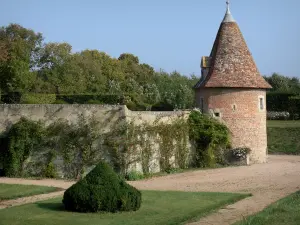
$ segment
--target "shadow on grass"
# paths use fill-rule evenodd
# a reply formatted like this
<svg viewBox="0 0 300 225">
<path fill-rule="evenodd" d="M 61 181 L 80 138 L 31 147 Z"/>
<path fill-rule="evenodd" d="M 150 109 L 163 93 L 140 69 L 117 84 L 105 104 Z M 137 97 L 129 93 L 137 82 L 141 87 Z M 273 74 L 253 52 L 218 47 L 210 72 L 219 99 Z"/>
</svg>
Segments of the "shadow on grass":
<svg viewBox="0 0 300 225">
<path fill-rule="evenodd" d="M 68 212 L 65 209 L 63 204 L 61 203 L 36 203 L 36 205 L 40 208 L 53 211 Z"/>
</svg>

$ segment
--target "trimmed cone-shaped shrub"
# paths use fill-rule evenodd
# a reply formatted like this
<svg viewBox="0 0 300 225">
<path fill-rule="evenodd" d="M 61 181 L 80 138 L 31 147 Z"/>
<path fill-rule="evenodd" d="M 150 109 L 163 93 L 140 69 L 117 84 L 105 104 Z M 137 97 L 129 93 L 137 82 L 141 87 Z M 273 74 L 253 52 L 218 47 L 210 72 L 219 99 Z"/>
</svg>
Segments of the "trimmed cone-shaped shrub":
<svg viewBox="0 0 300 225">
<path fill-rule="evenodd" d="M 136 189 L 128 184 L 116 174 L 113 170 L 108 164 L 101 162 L 84 178 L 75 184 L 65 191 L 63 199 L 63 203 L 66 210 L 78 212 L 93 212 L 104 211 L 108 212 L 129 211 L 135 211 L 139 209 L 141 204 L 141 192 Z"/>
</svg>

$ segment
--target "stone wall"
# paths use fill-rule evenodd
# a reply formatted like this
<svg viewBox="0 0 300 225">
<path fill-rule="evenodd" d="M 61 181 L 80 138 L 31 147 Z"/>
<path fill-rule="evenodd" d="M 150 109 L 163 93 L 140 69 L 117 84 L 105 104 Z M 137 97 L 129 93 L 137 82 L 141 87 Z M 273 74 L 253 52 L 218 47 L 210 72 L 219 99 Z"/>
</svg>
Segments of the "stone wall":
<svg viewBox="0 0 300 225">
<path fill-rule="evenodd" d="M 218 119 L 226 124 L 231 131 L 231 135 L 233 148 L 244 147 L 249 147 L 252 151 L 250 154 L 250 163 L 262 163 L 266 162 L 267 148 L 266 116 L 266 91 L 261 89 L 215 88 L 207 88 L 203 89 L 198 89 L 196 93 L 196 102 L 200 108 L 201 97 L 204 101 L 204 106 L 203 108 L 204 112 L 214 116 L 214 117 L 219 116 Z M 264 109 L 260 111 L 259 98 L 263 98 Z"/>
<path fill-rule="evenodd" d="M 35 121 L 39 120 L 44 121 L 47 125 L 59 119 L 65 119 L 71 122 L 76 122 L 78 114 L 82 114 L 87 117 L 93 115 L 98 121 L 107 121 L 107 127 L 104 128 L 108 131 L 111 125 L 121 119 L 125 119 L 128 121 L 134 121 L 135 124 L 152 123 L 157 120 L 165 122 L 171 121 L 173 119 L 183 116 L 187 118 L 189 111 L 163 111 L 159 112 L 151 111 L 131 111 L 124 105 L 92 105 L 86 104 L 82 105 L 70 104 L 45 104 L 41 105 L 33 104 L 0 104 L 0 132 L 2 132 L 8 127 L 17 122 L 21 117 L 25 117 Z"/>
<path fill-rule="evenodd" d="M 87 117 L 94 115 L 97 120 L 104 121 L 108 121 L 107 125 L 103 130 L 109 130 L 110 126 L 121 118 L 125 117 L 125 106 L 103 105 L 81 105 L 47 104 L 43 105 L 27 104 L 17 104 L 13 105 L 7 104 L 0 104 L 0 132 L 2 132 L 7 128 L 18 121 L 21 117 L 25 117 L 35 121 L 39 121 L 40 120 L 46 123 L 46 125 L 50 124 L 60 119 L 66 119 L 67 121 L 74 122 L 78 119 L 78 114 L 82 114 Z"/>
<path fill-rule="evenodd" d="M 0 133 L 4 132 L 13 124 L 20 120 L 21 116 L 36 121 L 42 121 L 47 125 L 51 124 L 59 119 L 64 119 L 73 123 L 77 121 L 79 115 L 81 114 L 86 117 L 93 116 L 97 121 L 101 122 L 101 130 L 104 132 L 108 132 L 111 130 L 112 126 L 123 120 L 128 122 L 132 122 L 136 125 L 148 124 L 151 125 L 155 122 L 171 123 L 175 118 L 188 118 L 189 112 L 178 111 L 164 112 L 140 111 L 130 111 L 125 105 L 90 105 L 86 104 L 82 105 L 70 104 L 47 104 L 41 105 L 27 104 L 18 104 L 14 105 L 6 104 L 0 104 Z M 151 165 L 149 169 L 150 172 L 160 172 L 159 157 L 159 147 L 157 138 L 153 138 L 151 145 L 153 149 L 153 153 L 151 157 Z M 142 171 L 141 161 L 137 160 L 129 166 L 130 170 Z M 54 161 L 60 168 L 63 162 L 62 159 L 58 159 Z M 173 167 L 176 167 L 175 163 Z"/>
</svg>

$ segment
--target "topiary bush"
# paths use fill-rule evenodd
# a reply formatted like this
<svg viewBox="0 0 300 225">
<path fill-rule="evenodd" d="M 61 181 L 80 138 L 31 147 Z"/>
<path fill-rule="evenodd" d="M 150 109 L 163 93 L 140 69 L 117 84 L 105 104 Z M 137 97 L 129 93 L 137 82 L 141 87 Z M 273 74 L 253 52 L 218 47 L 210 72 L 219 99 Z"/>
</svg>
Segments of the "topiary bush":
<svg viewBox="0 0 300 225">
<path fill-rule="evenodd" d="M 100 162 L 89 174 L 78 182 L 65 191 L 63 199 L 63 203 L 66 210 L 70 211 L 81 212 L 93 212 L 104 211 L 108 212 L 129 211 L 135 211 L 139 209 L 141 205 L 141 192 L 135 188 L 129 185 L 122 179 L 117 175 L 109 165 L 104 162 Z"/>
</svg>

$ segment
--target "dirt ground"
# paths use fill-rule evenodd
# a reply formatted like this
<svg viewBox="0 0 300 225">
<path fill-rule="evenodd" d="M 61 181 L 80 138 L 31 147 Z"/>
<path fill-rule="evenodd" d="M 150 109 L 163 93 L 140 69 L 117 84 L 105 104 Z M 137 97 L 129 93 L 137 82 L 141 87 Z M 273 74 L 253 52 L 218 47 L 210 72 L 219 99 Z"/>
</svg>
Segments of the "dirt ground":
<svg viewBox="0 0 300 225">
<path fill-rule="evenodd" d="M 300 156 L 269 156 L 267 163 L 241 167 L 235 167 L 207 170 L 202 170 L 172 175 L 141 181 L 129 182 L 139 189 L 160 190 L 202 191 L 209 192 L 228 192 L 251 193 L 254 195 L 211 214 L 197 222 L 188 225 L 214 225 L 223 224 L 221 225 L 231 224 L 263 209 L 270 204 L 287 195 L 300 190 Z M 0 178 L 0 183 L 7 183 L 30 184 L 52 186 L 63 188 L 67 188 L 73 183 L 71 182 L 56 180 L 30 180 L 18 179 Z M 61 192 L 40 196 L 34 196 L 20 200 L 13 200 L 0 203 L 0 209 L 12 205 L 32 202 L 54 196 L 61 195 Z"/>
</svg>

